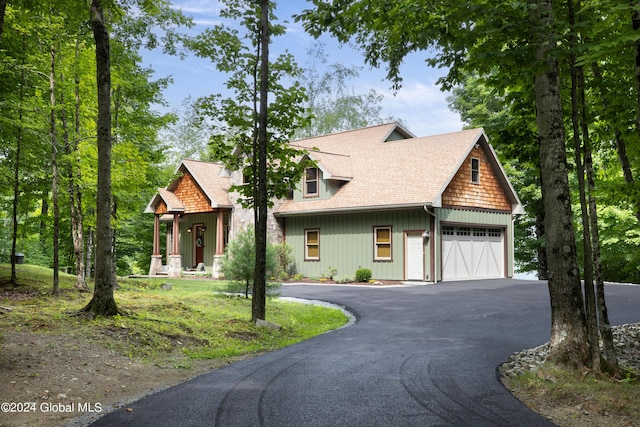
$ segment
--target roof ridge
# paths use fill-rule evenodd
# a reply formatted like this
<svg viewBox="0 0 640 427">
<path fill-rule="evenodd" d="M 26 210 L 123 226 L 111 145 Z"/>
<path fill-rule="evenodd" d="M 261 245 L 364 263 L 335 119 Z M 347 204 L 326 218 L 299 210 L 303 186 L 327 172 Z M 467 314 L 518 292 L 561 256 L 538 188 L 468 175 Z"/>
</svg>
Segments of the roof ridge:
<svg viewBox="0 0 640 427">
<path fill-rule="evenodd" d="M 322 150 L 317 148 L 318 147 L 310 148 L 299 145 L 290 144 L 291 146 L 303 149 L 304 150 L 308 151 L 308 154 L 317 153 L 325 154 L 349 158 L 352 156 L 349 154 L 337 153 L 329 151 Z"/>
<path fill-rule="evenodd" d="M 191 162 L 204 163 L 211 164 L 224 165 L 223 162 L 219 161 L 211 161 L 194 159 L 184 158 L 181 160 L 181 164 L 182 163 L 186 161 Z"/>
<path fill-rule="evenodd" d="M 347 130 L 332 132 L 325 134 L 318 135 L 305 138 L 298 139 L 291 142 L 303 141 L 330 136 L 334 136 L 347 133 L 357 132 L 369 129 L 372 129 L 377 127 L 388 126 L 393 124 L 400 125 L 397 121 L 390 122 L 369 126 L 361 128 Z"/>
</svg>

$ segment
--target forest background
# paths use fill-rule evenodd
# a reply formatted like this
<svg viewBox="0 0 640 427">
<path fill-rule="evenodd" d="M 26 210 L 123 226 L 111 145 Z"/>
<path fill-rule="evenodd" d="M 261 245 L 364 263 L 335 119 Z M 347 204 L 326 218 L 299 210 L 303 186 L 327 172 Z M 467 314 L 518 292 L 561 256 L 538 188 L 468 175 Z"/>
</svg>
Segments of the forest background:
<svg viewBox="0 0 640 427">
<path fill-rule="evenodd" d="M 2 2 L 4 14 L 0 44 L 0 101 L 3 113 L 0 119 L 0 222 L 0 261 L 8 263 L 14 242 L 16 251 L 24 254 L 27 263 L 53 267 L 54 251 L 59 251 L 59 267 L 78 274 L 82 269 L 85 281 L 92 275 L 97 174 L 95 67 L 94 45 L 84 2 L 58 0 L 42 2 L 22 1 Z M 181 157 L 211 160 L 209 148 L 210 124 L 202 120 L 195 98 L 186 98 L 180 106 L 168 105 L 162 96 L 171 84 L 171 77 L 156 78 L 155 69 L 143 65 L 143 51 L 158 49 L 175 61 L 190 54 L 183 43 L 194 22 L 164 0 L 144 9 L 133 2 L 119 2 L 118 8 L 110 9 L 112 64 L 113 167 L 112 174 L 114 244 L 118 276 L 147 272 L 152 246 L 152 218 L 142 212 L 155 191 L 169 182 Z M 596 197 L 603 273 L 605 280 L 639 283 L 640 197 L 636 182 L 640 144 L 636 122 L 638 105 L 634 60 L 637 47 L 636 10 L 630 5 L 596 1 L 580 12 L 580 29 L 591 36 L 581 41 L 580 59 L 586 75 L 584 93 L 594 175 L 592 195 Z M 520 271 L 534 271 L 545 278 L 544 239 L 538 174 L 534 102 L 515 58 L 505 55 L 499 67 L 488 64 L 483 75 L 469 73 L 443 88 L 451 90 L 450 107 L 460 114 L 466 126 L 484 126 L 528 212 L 518 219 L 517 264 Z M 402 119 L 384 113 L 385 98 L 377 90 L 357 91 L 354 87 L 363 69 L 329 62 L 322 45 L 313 45 L 305 58 L 297 58 L 305 69 L 299 80 L 307 90 L 308 107 L 317 119 L 298 133 L 302 137 Z M 578 251 L 582 251 L 579 191 L 579 176 L 576 172 L 575 148 L 569 143 L 568 152 Z M 566 92 L 564 109 L 571 112 L 571 81 L 566 74 L 562 86 Z M 571 139 L 574 127 L 567 119 L 567 134 Z M 509 85 L 493 83 L 510 75 Z"/>
</svg>

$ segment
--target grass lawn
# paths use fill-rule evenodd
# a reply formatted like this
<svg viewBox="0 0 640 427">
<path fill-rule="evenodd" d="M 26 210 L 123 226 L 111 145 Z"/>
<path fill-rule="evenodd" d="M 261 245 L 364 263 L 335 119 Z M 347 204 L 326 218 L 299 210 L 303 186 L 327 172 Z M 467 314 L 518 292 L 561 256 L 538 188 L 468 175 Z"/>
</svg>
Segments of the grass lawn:
<svg viewBox="0 0 640 427">
<path fill-rule="evenodd" d="M 43 334 L 60 334 L 73 333 L 101 343 L 107 348 L 136 360 L 165 365 L 174 359 L 176 366 L 188 364 L 190 359 L 215 359 L 274 350 L 312 337 L 345 325 L 348 319 L 340 310 L 283 301 L 271 297 L 267 302 L 267 320 L 281 325 L 281 329 L 258 328 L 251 321 L 251 299 L 217 293 L 228 286 L 228 282 L 198 278 L 118 279 L 120 288 L 114 292 L 119 309 L 125 314 L 119 316 L 87 320 L 71 315 L 89 302 L 92 293 L 79 293 L 72 288 L 76 276 L 60 273 L 60 295 L 52 296 L 52 270 L 28 265 L 17 265 L 18 287 L 0 287 L 0 305 L 11 310 L 5 315 L 0 316 L 0 329 Z M 0 282 L 5 283 L 10 275 L 10 265 L 0 265 Z M 172 285 L 167 291 L 160 286 L 167 283 Z"/>
</svg>

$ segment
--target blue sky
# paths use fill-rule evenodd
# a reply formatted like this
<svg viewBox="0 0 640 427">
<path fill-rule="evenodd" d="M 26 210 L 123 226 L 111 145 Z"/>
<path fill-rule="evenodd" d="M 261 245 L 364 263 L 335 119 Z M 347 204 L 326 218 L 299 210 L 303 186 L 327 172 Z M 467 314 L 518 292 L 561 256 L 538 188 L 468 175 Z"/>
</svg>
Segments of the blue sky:
<svg viewBox="0 0 640 427">
<path fill-rule="evenodd" d="M 403 86 L 396 94 L 390 89 L 391 83 L 383 78 L 387 75 L 383 69 L 372 69 L 364 64 L 364 59 L 361 53 L 348 46 L 340 46 L 337 41 L 328 36 L 323 36 L 319 41 L 323 43 L 328 54 L 328 63 L 340 63 L 346 66 L 364 67 L 360 70 L 360 79 L 350 82 L 351 88 L 357 93 L 365 93 L 372 89 L 383 95 L 383 114 L 402 119 L 411 131 L 418 136 L 424 136 L 461 130 L 462 124 L 458 115 L 448 109 L 446 98 L 448 94 L 440 91 L 434 82 L 446 72 L 428 67 L 424 61 L 427 57 L 427 53 L 412 54 L 401 68 Z M 165 98 L 170 105 L 169 110 L 177 109 L 185 98 L 189 96 L 193 98 L 223 92 L 225 77 L 217 72 L 209 61 L 194 57 L 182 60 L 155 52 L 143 52 L 143 63 L 156 71 L 155 77 L 173 76 L 174 82 L 165 92 Z M 287 33 L 275 39 L 271 52 L 276 55 L 286 49 L 294 55 L 301 66 L 305 66 L 308 60 L 307 49 L 317 42 L 314 38 L 305 33 L 301 25 L 292 21 L 291 16 L 313 6 L 303 0 L 279 0 L 276 13 L 280 23 L 286 20 Z M 193 17 L 196 26 L 193 30 L 193 34 L 201 32 L 208 27 L 222 22 L 219 16 L 220 2 L 213 0 L 173 0 L 174 6 L 181 9 L 185 15 Z"/>
</svg>

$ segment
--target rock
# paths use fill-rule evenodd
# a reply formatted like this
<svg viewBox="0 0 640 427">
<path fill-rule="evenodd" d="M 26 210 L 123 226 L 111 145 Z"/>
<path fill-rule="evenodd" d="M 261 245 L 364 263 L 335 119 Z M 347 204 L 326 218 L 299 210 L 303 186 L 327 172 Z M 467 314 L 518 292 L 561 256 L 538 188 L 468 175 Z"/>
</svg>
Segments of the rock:
<svg viewBox="0 0 640 427">
<path fill-rule="evenodd" d="M 172 289 L 172 285 L 169 283 L 164 283 L 159 287 L 163 290 L 170 290 Z"/>
<path fill-rule="evenodd" d="M 259 318 L 256 322 L 256 327 L 262 327 L 276 330 L 280 330 L 282 328 L 279 324 L 260 319 Z"/>
<path fill-rule="evenodd" d="M 640 372 L 640 352 L 639 343 L 637 338 L 640 333 L 640 323 L 612 327 L 613 339 L 616 350 L 619 365 L 624 368 L 630 368 Z M 535 371 L 539 366 L 545 362 L 550 348 L 550 342 L 535 348 L 526 350 L 515 353 L 504 363 L 500 367 L 500 372 L 507 377 L 516 377 L 527 371 Z"/>
</svg>

